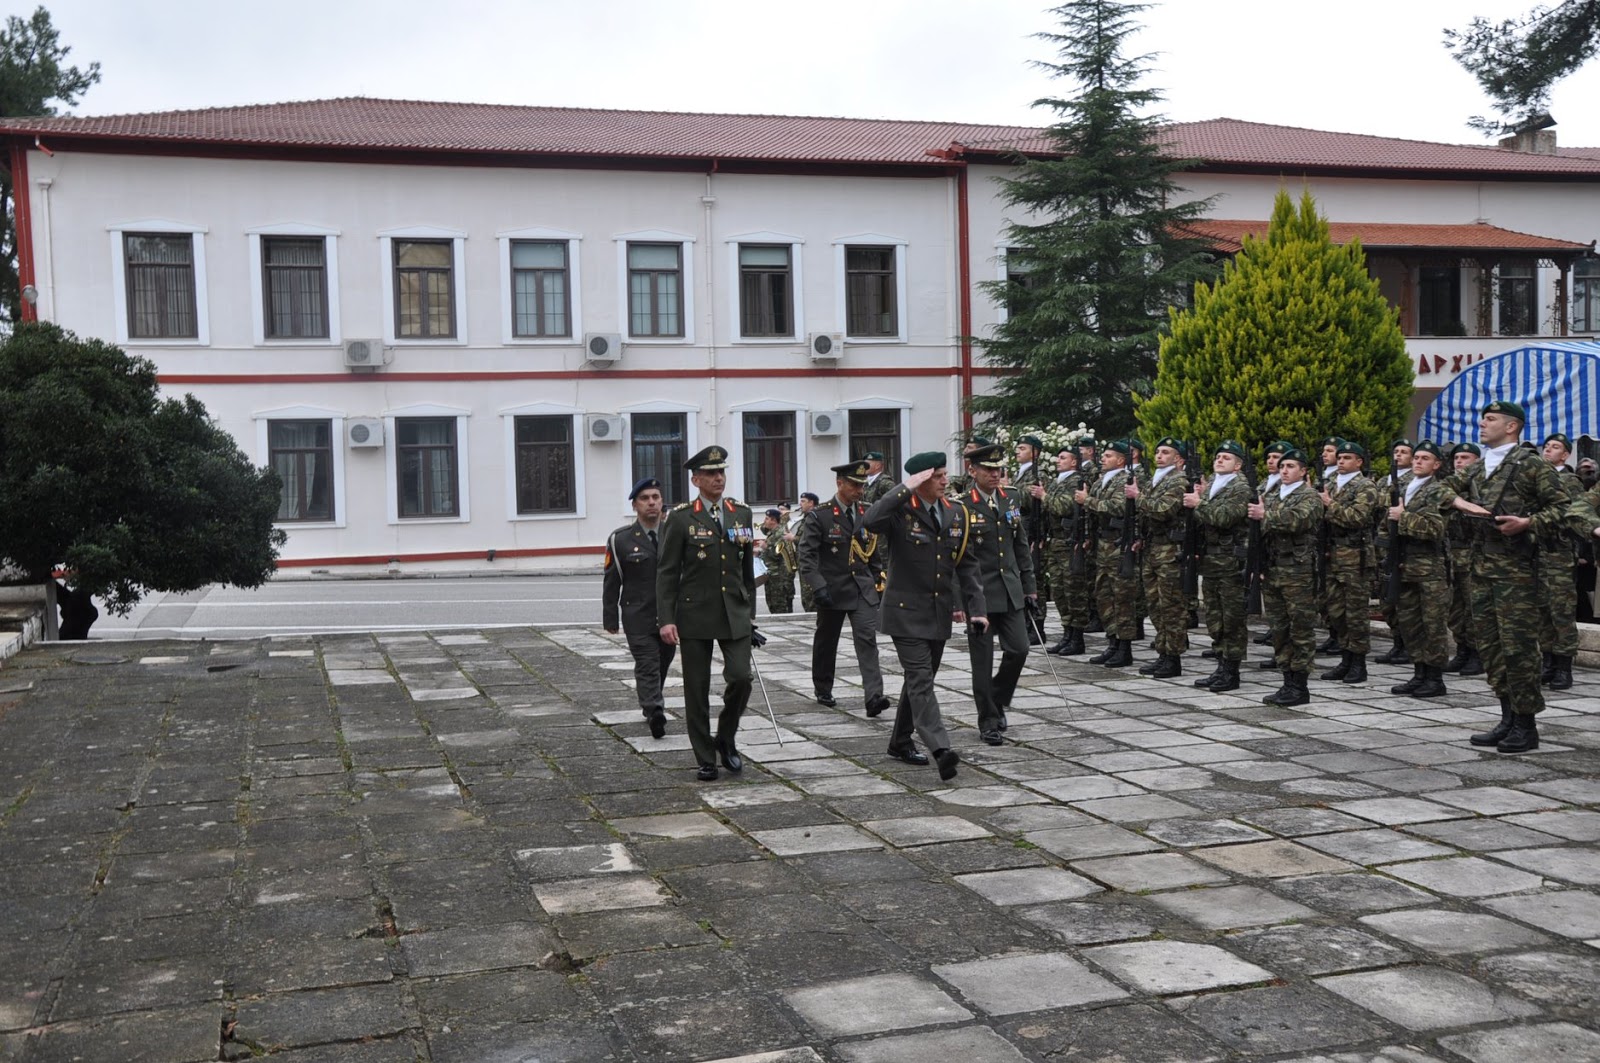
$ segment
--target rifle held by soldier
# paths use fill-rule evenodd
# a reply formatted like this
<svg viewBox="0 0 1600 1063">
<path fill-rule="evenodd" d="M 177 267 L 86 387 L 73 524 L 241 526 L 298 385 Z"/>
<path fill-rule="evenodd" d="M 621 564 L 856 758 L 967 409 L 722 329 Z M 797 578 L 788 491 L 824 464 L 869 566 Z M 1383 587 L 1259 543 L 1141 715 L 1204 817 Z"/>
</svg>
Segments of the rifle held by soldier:
<svg viewBox="0 0 1600 1063">
<path fill-rule="evenodd" d="M 1399 534 L 1398 520 L 1387 520 L 1386 534 L 1388 542 L 1388 570 L 1386 574 L 1384 601 L 1391 605 L 1397 605 L 1400 599 L 1402 570 L 1404 559 L 1404 544 Z M 1390 477 L 1390 507 L 1401 505 L 1401 495 L 1398 478 L 1398 466 L 1392 463 Z"/>
<path fill-rule="evenodd" d="M 1247 539 L 1244 570 L 1245 598 L 1245 612 L 1247 616 L 1257 616 L 1263 613 L 1262 588 L 1262 548 L 1260 523 L 1255 520 L 1247 520 Z M 1247 448 L 1244 473 L 1253 501 L 1261 504 L 1262 498 L 1253 457 Z"/>
</svg>

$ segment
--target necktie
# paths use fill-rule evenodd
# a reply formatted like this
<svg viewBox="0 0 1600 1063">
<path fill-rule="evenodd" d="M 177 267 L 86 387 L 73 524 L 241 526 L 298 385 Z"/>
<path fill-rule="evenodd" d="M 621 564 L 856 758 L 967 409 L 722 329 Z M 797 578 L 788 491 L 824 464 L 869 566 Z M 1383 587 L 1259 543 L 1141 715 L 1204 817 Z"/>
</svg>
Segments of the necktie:
<svg viewBox="0 0 1600 1063">
<path fill-rule="evenodd" d="M 647 533 L 653 549 L 658 546 L 658 541 L 657 532 L 652 529 Z"/>
<path fill-rule="evenodd" d="M 853 526 L 852 511 L 850 507 L 844 507 L 841 511 L 842 524 L 847 533 L 853 534 Z"/>
</svg>

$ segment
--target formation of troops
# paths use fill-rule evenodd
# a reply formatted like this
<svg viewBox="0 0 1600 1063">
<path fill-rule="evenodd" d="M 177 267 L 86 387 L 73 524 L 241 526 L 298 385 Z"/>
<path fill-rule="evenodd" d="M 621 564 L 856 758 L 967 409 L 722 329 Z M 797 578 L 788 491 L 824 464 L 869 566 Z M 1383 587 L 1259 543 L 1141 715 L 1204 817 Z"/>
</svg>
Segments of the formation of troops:
<svg viewBox="0 0 1600 1063">
<path fill-rule="evenodd" d="M 769 613 L 791 613 L 796 579 L 804 608 L 816 614 L 811 671 L 815 699 L 832 707 L 839 641 L 847 623 L 869 718 L 896 707 L 887 755 L 953 778 L 960 760 L 942 718 L 934 686 L 946 644 L 958 628 L 966 637 L 980 740 L 1001 746 L 1018 681 L 1032 647 L 1066 658 L 1087 654 L 1085 634 L 1104 631 L 1106 647 L 1088 662 L 1162 678 L 1182 676 L 1191 630 L 1205 623 L 1213 669 L 1193 684 L 1213 692 L 1237 690 L 1250 645 L 1247 617 L 1264 615 L 1268 656 L 1258 665 L 1283 677 L 1265 703 L 1294 707 L 1311 701 L 1311 683 L 1367 683 L 1375 597 L 1393 647 L 1376 662 L 1413 665 L 1413 675 L 1391 692 L 1420 699 L 1444 695 L 1446 674 L 1484 675 L 1500 702 L 1501 720 L 1470 742 L 1512 754 L 1536 749 L 1544 691 L 1570 688 L 1577 645 L 1578 576 L 1592 573 L 1600 520 L 1600 485 L 1573 473 L 1571 439 L 1552 433 L 1541 447 L 1522 441 L 1527 415 L 1517 403 L 1496 400 L 1483 409 L 1478 443 L 1393 440 L 1389 473 L 1375 477 L 1361 442 L 1329 437 L 1310 450 L 1279 440 L 1257 457 L 1240 442 L 1226 439 L 1205 453 L 1177 438 L 1161 438 L 1147 457 L 1142 440 L 1084 441 L 1049 454 L 1039 437 L 1024 436 L 1013 452 L 980 437 L 965 446 L 962 475 L 951 478 L 943 452 L 916 453 L 897 482 L 876 452 L 836 467 L 833 497 L 803 496 L 797 523 L 777 508 L 760 517 L 724 494 L 727 450 L 709 446 L 686 462 L 697 496 L 663 513 L 659 482 L 642 479 L 630 494 L 637 520 L 611 534 L 605 551 L 604 628 L 625 633 L 634 661 L 639 704 L 656 738 L 665 733 L 664 679 L 675 653 L 682 656 L 687 729 L 702 780 L 743 769 L 735 738 L 753 688 L 758 572 L 763 572 Z M 878 635 L 891 640 L 905 677 L 896 702 L 884 694 Z M 723 703 L 713 723 L 710 703 L 713 644 L 723 659 Z M 1149 619 L 1153 658 L 1135 661 Z M 1057 635 L 1047 634 L 1049 602 L 1056 606 Z M 1334 655 L 1339 663 L 1319 672 L 1316 658 Z"/>
</svg>

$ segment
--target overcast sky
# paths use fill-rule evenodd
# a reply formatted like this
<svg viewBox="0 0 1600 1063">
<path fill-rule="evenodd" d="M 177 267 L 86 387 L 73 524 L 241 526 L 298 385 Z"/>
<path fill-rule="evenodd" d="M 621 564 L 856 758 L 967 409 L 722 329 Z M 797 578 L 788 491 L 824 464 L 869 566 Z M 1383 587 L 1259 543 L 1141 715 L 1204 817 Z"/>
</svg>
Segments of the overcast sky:
<svg viewBox="0 0 1600 1063">
<path fill-rule="evenodd" d="M 1055 25 L 1041 0 L 605 0 L 324 0 L 320 3 L 248 4 L 214 0 L 50 0 L 47 5 L 75 62 L 100 61 L 103 81 L 87 93 L 76 113 L 106 114 L 348 96 L 653 110 L 800 114 L 1038 124 L 1050 118 L 1031 101 L 1062 90 L 1030 61 L 1053 58 L 1051 46 L 1031 36 Z M 1282 0 L 1169 0 L 1146 11 L 1136 49 L 1155 54 L 1146 84 L 1165 93 L 1161 114 L 1178 121 L 1225 117 L 1314 128 L 1464 143 L 1485 142 L 1464 121 L 1489 109 L 1475 82 L 1443 50 L 1442 28 L 1464 25 L 1474 13 L 1497 19 L 1523 13 L 1534 0 L 1344 0 L 1340 4 Z M 1600 145 L 1600 61 L 1560 84 L 1551 104 L 1563 145 Z M 26 15 L 34 6 L 10 0 L 7 12 Z"/>
</svg>

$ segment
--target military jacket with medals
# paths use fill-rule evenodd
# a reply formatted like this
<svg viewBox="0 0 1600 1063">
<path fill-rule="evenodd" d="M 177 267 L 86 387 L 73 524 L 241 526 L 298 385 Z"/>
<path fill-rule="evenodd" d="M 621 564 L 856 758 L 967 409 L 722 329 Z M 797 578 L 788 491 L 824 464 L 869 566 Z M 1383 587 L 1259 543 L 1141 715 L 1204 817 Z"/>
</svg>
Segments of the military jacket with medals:
<svg viewBox="0 0 1600 1063">
<path fill-rule="evenodd" d="M 717 504 L 717 522 L 703 496 L 674 507 L 664 519 L 657 578 L 657 616 L 661 626 L 677 624 L 680 637 L 698 639 L 748 637 L 753 627 L 756 606 L 753 545 L 757 534 L 749 507 L 725 496 Z"/>
<path fill-rule="evenodd" d="M 901 483 L 867 509 L 864 518 L 866 528 L 880 536 L 879 549 L 885 553 L 886 585 L 881 597 L 881 632 L 891 637 L 948 640 L 954 611 L 986 616 L 984 595 L 978 576 L 978 562 L 969 548 L 968 510 L 947 498 L 936 499 L 937 517 L 913 490 Z"/>
<path fill-rule="evenodd" d="M 967 510 L 970 522 L 969 554 L 977 556 L 988 615 L 1023 609 L 1026 595 L 1036 593 L 1035 579 L 1019 494 L 1000 486 L 994 491 L 992 506 L 974 486 L 962 496 L 961 503 Z"/>
<path fill-rule="evenodd" d="M 608 537 L 604 561 L 603 586 L 603 626 L 608 630 L 622 629 L 628 635 L 656 634 L 658 630 L 657 611 L 657 571 L 658 545 L 652 543 L 647 532 L 637 520 L 616 530 Z"/>
<path fill-rule="evenodd" d="M 861 503 L 847 506 L 836 497 L 817 506 L 803 518 L 798 538 L 799 576 L 815 592 L 825 588 L 832 600 L 831 608 L 848 611 L 864 605 L 874 607 L 879 604 L 878 580 L 883 568 L 879 539 L 865 525 L 867 506 Z"/>
</svg>

